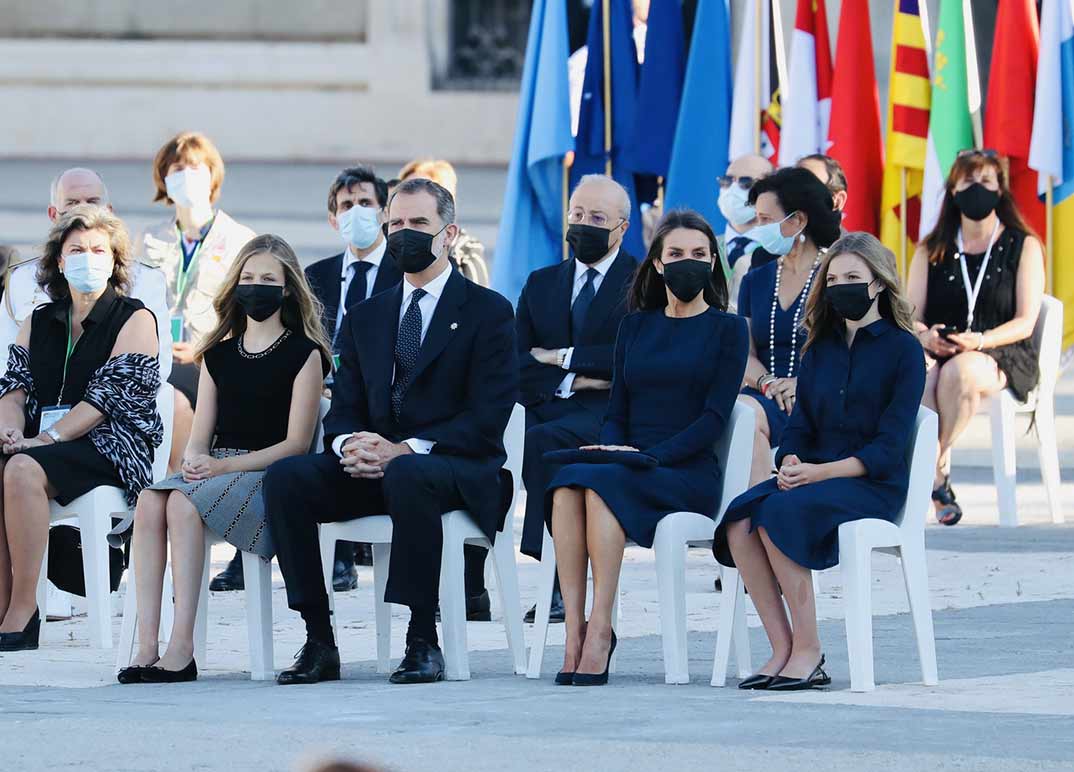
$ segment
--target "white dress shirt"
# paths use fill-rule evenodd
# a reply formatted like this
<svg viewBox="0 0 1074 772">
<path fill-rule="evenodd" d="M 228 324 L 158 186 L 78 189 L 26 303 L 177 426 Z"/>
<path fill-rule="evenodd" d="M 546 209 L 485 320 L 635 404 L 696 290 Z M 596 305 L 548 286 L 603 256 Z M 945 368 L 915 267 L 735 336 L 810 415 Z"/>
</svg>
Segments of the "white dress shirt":
<svg viewBox="0 0 1074 772">
<path fill-rule="evenodd" d="M 438 302 L 453 271 L 449 265 L 442 273 L 422 288 L 426 293 L 418 302 L 422 317 L 421 339 L 423 343 Z M 404 274 L 402 284 L 403 295 L 399 313 L 399 324 L 409 308 L 412 296 L 416 288 Z M 417 438 L 410 438 L 404 441 L 414 453 L 429 454 L 435 445 L 434 441 Z M 336 455 L 342 457 L 342 446 L 351 435 L 339 435 L 333 442 L 332 448 Z M 393 382 L 395 376 L 393 366 Z"/>
<path fill-rule="evenodd" d="M 368 262 L 371 266 L 366 274 L 366 294 L 364 299 L 371 297 L 378 270 L 386 251 L 386 239 L 382 239 L 380 245 L 364 258 L 359 259 L 353 252 L 350 246 L 346 247 L 341 272 L 341 280 L 340 301 L 337 309 L 336 324 L 335 330 L 340 330 L 346 311 L 346 300 L 349 289 L 356 272 L 351 267 L 359 262 Z"/>
<path fill-rule="evenodd" d="M 575 259 L 575 274 L 572 288 L 571 307 L 577 298 L 586 281 L 586 273 L 591 267 L 597 271 L 597 276 L 593 279 L 594 297 L 598 291 L 609 269 L 619 254 L 618 247 L 611 255 L 592 265 L 587 265 Z M 576 373 L 568 372 L 556 390 L 555 395 L 560 398 L 570 398 L 574 393 L 572 388 Z M 562 368 L 569 371 L 574 349 L 574 346 L 567 348 L 563 363 Z"/>
</svg>

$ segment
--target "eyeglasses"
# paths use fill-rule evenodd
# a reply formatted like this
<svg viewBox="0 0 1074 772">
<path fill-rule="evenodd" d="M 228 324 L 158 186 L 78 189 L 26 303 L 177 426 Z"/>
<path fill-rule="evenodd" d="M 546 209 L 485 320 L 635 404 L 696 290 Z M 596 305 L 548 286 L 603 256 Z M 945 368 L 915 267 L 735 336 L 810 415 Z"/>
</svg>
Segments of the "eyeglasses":
<svg viewBox="0 0 1074 772">
<path fill-rule="evenodd" d="M 588 213 L 579 209 L 573 209 L 568 214 L 568 224 L 583 224 L 587 223 L 595 227 L 606 228 L 614 227 L 624 220 L 622 217 L 613 219 L 600 212 L 592 212 Z"/>
<path fill-rule="evenodd" d="M 993 149 L 984 149 L 970 148 L 959 152 L 956 157 L 959 159 L 970 157 L 981 156 L 992 159 L 996 159 L 999 158 L 999 153 Z"/>
<path fill-rule="evenodd" d="M 723 189 L 729 188 L 732 184 L 736 184 L 744 190 L 749 190 L 757 179 L 751 176 L 742 176 L 736 177 L 728 175 L 723 175 L 717 178 L 720 188 Z"/>
</svg>

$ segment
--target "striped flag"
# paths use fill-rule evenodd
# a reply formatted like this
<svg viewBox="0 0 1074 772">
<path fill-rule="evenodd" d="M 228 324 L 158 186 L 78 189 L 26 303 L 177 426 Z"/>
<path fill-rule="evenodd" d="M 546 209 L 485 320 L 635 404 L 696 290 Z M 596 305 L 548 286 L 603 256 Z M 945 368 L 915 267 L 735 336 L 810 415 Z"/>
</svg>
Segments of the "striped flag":
<svg viewBox="0 0 1074 772">
<path fill-rule="evenodd" d="M 788 89 L 782 97 L 783 126 L 789 129 L 782 133 L 779 151 L 780 166 L 794 165 L 802 156 L 826 152 L 828 145 L 828 131 L 831 108 L 832 64 L 825 0 L 799 0 L 791 46 Z"/>
<path fill-rule="evenodd" d="M 900 267 L 905 268 L 912 253 L 911 247 L 918 233 L 929 121 L 930 89 L 926 33 L 919 0 L 899 0 L 894 16 L 891 71 L 889 83 L 889 101 L 887 115 L 887 134 L 881 208 L 881 241 L 899 257 Z M 906 212 L 902 212 L 903 178 L 905 173 Z M 908 234 L 908 245 L 904 251 L 904 234 Z"/>
<path fill-rule="evenodd" d="M 761 143 L 760 154 L 775 163 L 777 159 L 780 129 L 780 100 L 778 54 L 782 47 L 782 40 L 776 25 L 772 24 L 770 0 L 747 0 L 741 6 L 743 17 L 734 74 L 733 102 L 731 120 L 731 132 L 728 153 L 731 160 L 753 152 L 755 139 L 759 131 Z M 760 69 L 760 97 L 757 93 L 757 65 Z M 759 53 L 757 42 L 761 41 L 761 49 Z"/>
</svg>

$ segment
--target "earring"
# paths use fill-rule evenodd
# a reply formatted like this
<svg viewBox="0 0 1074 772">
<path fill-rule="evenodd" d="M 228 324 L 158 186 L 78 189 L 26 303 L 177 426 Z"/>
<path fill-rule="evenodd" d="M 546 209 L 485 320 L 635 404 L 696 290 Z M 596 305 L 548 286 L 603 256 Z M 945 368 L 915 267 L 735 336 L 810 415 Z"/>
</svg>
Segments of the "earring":
<svg viewBox="0 0 1074 772">
<path fill-rule="evenodd" d="M 801 243 L 805 243 L 806 239 L 806 237 L 803 233 L 799 235 L 798 239 Z"/>
</svg>

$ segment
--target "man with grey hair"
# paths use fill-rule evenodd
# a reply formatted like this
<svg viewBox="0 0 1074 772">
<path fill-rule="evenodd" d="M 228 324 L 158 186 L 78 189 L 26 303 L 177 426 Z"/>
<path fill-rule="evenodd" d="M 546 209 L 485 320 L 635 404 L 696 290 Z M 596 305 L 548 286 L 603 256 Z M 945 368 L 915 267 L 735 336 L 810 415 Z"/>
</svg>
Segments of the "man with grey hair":
<svg viewBox="0 0 1074 772">
<path fill-rule="evenodd" d="M 545 528 L 544 492 L 559 466 L 543 460 L 546 452 L 597 443 L 609 395 L 615 342 L 620 322 L 627 312 L 627 298 L 638 261 L 620 248 L 630 219 L 630 197 L 621 185 L 607 176 L 596 174 L 583 176 L 569 199 L 567 239 L 573 258 L 535 271 L 528 278 L 517 304 L 516 328 L 520 365 L 520 401 L 526 408 L 527 427 L 522 475 L 528 493 L 521 549 L 522 553 L 540 559 Z M 557 583 L 553 592 L 550 621 L 564 622 L 564 611 Z M 526 621 L 535 621 L 536 605 L 527 613 Z"/>
<path fill-rule="evenodd" d="M 0 348 L 4 353 L 3 368 L 6 372 L 6 354 L 9 345 L 15 341 L 19 328 L 37 306 L 50 301 L 44 289 L 38 285 L 36 277 L 39 256 L 31 256 L 19 261 L 14 261 L 6 268 L 5 289 L 0 316 Z M 162 381 L 166 380 L 171 370 L 172 358 L 168 308 L 166 300 L 166 278 L 160 268 L 140 260 L 132 269 L 131 296 L 140 300 L 156 316 L 160 349 L 159 359 Z M 47 211 L 49 219 L 54 223 L 67 211 L 77 205 L 86 204 L 104 206 L 112 210 L 106 186 L 100 176 L 90 169 L 75 167 L 60 173 L 50 183 L 50 201 Z"/>
<path fill-rule="evenodd" d="M 394 523 L 385 601 L 411 608 L 405 658 L 390 679 L 392 683 L 419 683 L 443 680 L 444 661 L 435 629 L 443 542 L 442 514 L 463 508 L 490 541 L 496 537 L 512 498 L 510 476 L 502 469 L 506 456 L 502 437 L 517 398 L 518 368 L 512 306 L 504 297 L 465 278 L 448 260 L 457 231 L 452 194 L 431 180 L 416 178 L 401 183 L 388 203 L 388 249 L 404 275 L 400 284 L 351 308 L 339 333 L 340 363 L 334 382 L 331 408 L 324 421 L 326 453 L 283 459 L 267 468 L 263 485 L 265 506 L 290 607 L 302 614 L 308 637 L 293 666 L 278 675 L 280 684 L 313 683 L 340 678 L 340 659 L 324 584 L 317 524 L 388 513 Z"/>
</svg>

